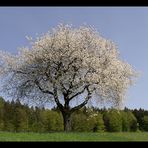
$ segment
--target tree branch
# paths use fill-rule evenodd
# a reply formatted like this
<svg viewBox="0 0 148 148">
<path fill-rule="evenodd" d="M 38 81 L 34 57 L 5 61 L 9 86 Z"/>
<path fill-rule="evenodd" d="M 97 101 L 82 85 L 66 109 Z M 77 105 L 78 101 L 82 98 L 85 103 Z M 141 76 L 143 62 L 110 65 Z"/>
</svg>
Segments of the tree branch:
<svg viewBox="0 0 148 148">
<path fill-rule="evenodd" d="M 53 87 L 53 91 L 54 99 L 57 105 L 62 112 L 63 110 L 63 106 L 60 102 L 58 98 L 57 89 L 55 85 Z"/>
<path fill-rule="evenodd" d="M 49 91 L 50 90 L 45 90 L 42 88 L 37 80 L 34 81 L 34 82 L 43 93 L 47 93 L 51 95 L 54 95 L 53 92 Z"/>
<path fill-rule="evenodd" d="M 74 58 L 68 65 L 67 69 L 64 70 L 64 74 L 65 73 L 69 70 L 71 64 L 73 64 L 77 59 L 78 58 Z"/>
<path fill-rule="evenodd" d="M 60 82 L 61 87 L 62 85 L 63 92 L 68 92 L 68 91 L 62 82 Z"/>
<path fill-rule="evenodd" d="M 86 98 L 85 97 L 85 101 L 84 101 L 80 104 L 77 106 L 76 106 L 71 109 L 71 113 L 77 110 L 78 110 L 87 104 L 90 98 L 91 98 L 91 94 L 87 88 L 88 92 L 88 94 Z"/>
<path fill-rule="evenodd" d="M 74 69 L 74 73 L 72 77 L 72 80 L 70 81 L 69 88 L 67 91 L 68 96 L 72 91 L 70 90 L 74 87 L 76 87 L 78 86 L 74 86 L 73 83 L 76 77 L 77 73 L 79 69 L 80 68 L 75 69 L 75 67 L 73 67 Z"/>
<path fill-rule="evenodd" d="M 26 74 L 30 74 L 23 71 L 17 70 L 16 72 L 15 70 L 12 72 L 17 73 Z"/>
<path fill-rule="evenodd" d="M 86 85 L 83 89 L 83 90 L 77 93 L 68 99 L 71 100 L 75 97 L 83 93 L 84 93 L 84 92 L 89 86 L 90 85 Z"/>
</svg>

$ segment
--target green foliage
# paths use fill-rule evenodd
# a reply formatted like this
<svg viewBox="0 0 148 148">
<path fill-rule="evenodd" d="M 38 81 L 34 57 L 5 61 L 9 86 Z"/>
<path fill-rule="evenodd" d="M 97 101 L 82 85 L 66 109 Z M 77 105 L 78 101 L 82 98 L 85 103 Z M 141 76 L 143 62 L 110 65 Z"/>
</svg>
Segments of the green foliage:
<svg viewBox="0 0 148 148">
<path fill-rule="evenodd" d="M 109 109 L 87 108 L 85 107 L 73 113 L 71 117 L 71 125 L 72 131 L 79 132 L 100 132 L 104 131 L 115 132 L 121 132 L 119 131 L 129 132 L 138 131 L 136 130 L 148 131 L 148 111 L 146 111 L 141 109 L 137 110 L 131 110 L 127 108 L 124 109 L 119 111 L 114 109 Z M 57 108 L 51 109 L 52 110 L 41 108 L 35 107 L 31 107 L 31 108 L 26 105 L 22 105 L 19 101 L 20 100 L 12 101 L 5 101 L 1 96 L 0 99 L 0 131 L 24 132 L 40 132 L 63 131 L 63 119 L 61 114 Z M 138 123 L 139 124 L 139 130 L 138 128 Z"/>
<path fill-rule="evenodd" d="M 96 126 L 96 131 L 100 132 L 105 130 L 104 122 L 103 119 L 103 115 L 100 113 L 98 113 L 96 119 L 96 124 L 95 128 Z"/>
<path fill-rule="evenodd" d="M 148 131 L 148 116 L 144 116 L 143 121 L 143 127 L 144 131 Z"/>
<path fill-rule="evenodd" d="M 104 114 L 104 120 L 106 128 L 107 131 L 114 132 L 118 132 L 122 131 L 122 122 L 121 113 L 119 111 L 115 110 L 111 110 L 109 111 Z"/>
<path fill-rule="evenodd" d="M 130 131 L 136 131 L 137 129 L 137 121 L 136 117 L 131 113 L 133 112 L 127 112 L 128 116 L 127 114 L 129 123 Z"/>
<path fill-rule="evenodd" d="M 47 110 L 45 110 L 45 112 L 44 110 L 42 114 L 44 126 L 46 131 L 62 131 L 63 129 L 63 124 L 62 115 L 59 113 L 55 111 Z"/>
<path fill-rule="evenodd" d="M 122 131 L 127 131 L 125 132 L 130 131 L 137 131 L 137 120 L 133 113 L 129 111 L 123 112 L 124 111 L 121 112 L 122 116 Z"/>
<path fill-rule="evenodd" d="M 104 131 L 105 128 L 103 118 L 101 114 L 99 113 L 94 113 L 90 115 L 88 119 L 88 122 L 89 126 L 87 126 L 91 128 L 89 129 L 94 132 L 100 132 Z"/>
<path fill-rule="evenodd" d="M 87 120 L 87 116 L 84 114 L 83 114 L 81 110 L 79 111 L 78 111 L 72 114 L 71 121 L 71 127 L 72 131 L 82 132 L 83 131 L 87 131 L 88 129 Z"/>
<path fill-rule="evenodd" d="M 139 125 L 139 130 L 142 130 L 143 131 L 144 129 L 143 124 L 144 126 L 143 119 L 145 114 L 146 116 L 146 112 L 148 116 L 148 111 L 144 111 L 144 110 L 140 108 L 139 110 L 135 109 L 133 112 L 133 113 L 136 118 Z"/>
<path fill-rule="evenodd" d="M 87 111 L 88 120 L 87 118 L 88 124 L 89 129 L 90 127 L 90 131 L 97 132 L 104 131 L 105 128 L 102 114 L 97 111 L 96 112 L 93 108 L 91 109 L 88 108 Z"/>
<path fill-rule="evenodd" d="M 7 131 L 14 131 L 15 128 L 13 122 L 13 116 L 14 118 L 13 114 L 12 107 L 10 103 L 11 102 L 5 102 L 4 105 L 3 114 L 4 112 L 3 118 L 4 126 L 4 130 Z"/>
<path fill-rule="evenodd" d="M 4 116 L 4 112 L 3 114 L 4 110 L 4 100 L 1 96 L 0 98 L 0 130 L 3 130 L 4 128 L 4 122 L 3 120 Z"/>
<path fill-rule="evenodd" d="M 95 132 L 104 131 L 104 122 L 101 114 L 99 113 L 92 112 L 92 111 L 88 109 L 87 112 L 87 113 L 82 110 L 78 111 L 72 115 L 72 129 L 73 131 L 84 132 Z"/>
<path fill-rule="evenodd" d="M 125 132 L 130 131 L 129 122 L 127 112 L 121 112 L 122 116 L 122 131 Z"/>
</svg>

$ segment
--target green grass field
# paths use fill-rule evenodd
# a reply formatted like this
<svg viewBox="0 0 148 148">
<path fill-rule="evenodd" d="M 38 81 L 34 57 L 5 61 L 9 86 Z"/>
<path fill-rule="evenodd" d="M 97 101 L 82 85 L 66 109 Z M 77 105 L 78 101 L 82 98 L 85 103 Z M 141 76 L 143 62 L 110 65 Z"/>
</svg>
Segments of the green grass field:
<svg viewBox="0 0 148 148">
<path fill-rule="evenodd" d="M 148 141 L 148 132 L 134 132 L 116 133 L 63 133 L 65 132 L 57 133 L 18 133 L 4 132 L 0 132 L 0 141 Z"/>
</svg>

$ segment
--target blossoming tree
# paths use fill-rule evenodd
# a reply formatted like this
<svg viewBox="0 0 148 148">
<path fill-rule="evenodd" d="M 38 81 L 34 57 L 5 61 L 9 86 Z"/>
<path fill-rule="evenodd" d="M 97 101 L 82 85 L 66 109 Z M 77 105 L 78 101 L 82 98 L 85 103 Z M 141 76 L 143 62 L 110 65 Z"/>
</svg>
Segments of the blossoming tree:
<svg viewBox="0 0 148 148">
<path fill-rule="evenodd" d="M 103 100 L 112 102 L 114 105 L 119 106 L 123 99 L 126 91 L 129 85 L 132 84 L 135 72 L 129 64 L 121 60 L 116 46 L 113 42 L 102 37 L 95 30 L 90 27 L 82 26 L 78 28 L 74 28 L 69 25 L 60 25 L 34 40 L 31 39 L 31 47 L 24 47 L 20 49 L 17 55 L 13 55 L 1 51 L 0 56 L 0 75 L 3 81 L 3 88 L 8 94 L 17 98 L 36 102 L 40 101 L 45 103 L 51 101 L 55 103 L 63 115 L 64 127 L 65 132 L 70 130 L 70 118 L 72 113 L 86 105 L 91 98 L 95 98 L 98 102 Z"/>
</svg>

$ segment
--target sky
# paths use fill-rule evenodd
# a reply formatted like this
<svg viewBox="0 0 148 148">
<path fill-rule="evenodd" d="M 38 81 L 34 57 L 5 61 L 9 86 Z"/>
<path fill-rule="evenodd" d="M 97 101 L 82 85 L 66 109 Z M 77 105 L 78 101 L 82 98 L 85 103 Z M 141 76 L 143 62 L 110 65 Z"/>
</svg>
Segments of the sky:
<svg viewBox="0 0 148 148">
<path fill-rule="evenodd" d="M 131 64 L 135 70 L 139 71 L 141 74 L 134 86 L 132 86 L 128 89 L 124 106 L 133 109 L 135 108 L 140 109 L 138 108 L 148 109 L 148 64 L 148 7 L 0 7 L 0 50 L 8 51 L 13 54 L 16 54 L 19 47 L 28 46 L 29 44 L 25 36 L 30 36 L 35 37 L 44 33 L 45 33 L 52 28 L 57 26 L 60 23 L 69 24 L 73 24 L 74 27 L 78 27 L 81 25 L 85 24 L 93 26 L 104 38 L 109 39 L 116 43 L 118 46 L 121 58 Z"/>
</svg>

